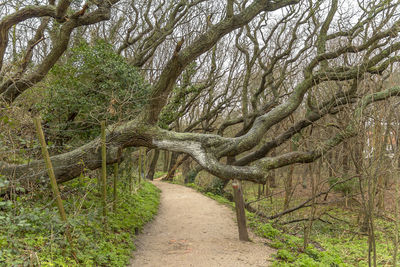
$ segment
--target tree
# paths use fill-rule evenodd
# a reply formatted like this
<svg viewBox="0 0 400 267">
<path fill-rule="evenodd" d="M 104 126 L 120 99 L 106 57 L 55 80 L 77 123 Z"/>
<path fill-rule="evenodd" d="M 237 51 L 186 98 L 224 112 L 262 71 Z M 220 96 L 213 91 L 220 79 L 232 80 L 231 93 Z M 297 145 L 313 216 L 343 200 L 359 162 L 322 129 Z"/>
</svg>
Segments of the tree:
<svg viewBox="0 0 400 267">
<path fill-rule="evenodd" d="M 1 10 L 2 18 L 0 24 L 0 79 L 1 83 L 0 88 L 0 92 L 2 99 L 6 102 L 11 103 L 23 92 L 42 80 L 67 49 L 73 30 L 81 26 L 95 24 L 108 19 L 110 16 L 111 8 L 118 0 L 106 1 L 99 1 L 90 8 L 87 3 L 79 10 L 76 4 L 72 4 L 70 0 L 61 0 L 56 4 L 54 0 L 50 0 L 48 5 L 29 5 L 32 3 L 24 1 L 17 2 L 16 7 L 12 7 L 14 3 L 8 3 L 11 5 L 3 5 Z M 28 39 L 25 46 L 18 46 L 14 38 L 13 43 L 14 57 L 18 50 L 21 55 L 21 60 L 14 60 L 12 65 L 5 64 L 4 60 L 7 55 L 10 28 L 15 27 L 20 23 L 34 19 L 33 26 L 37 29 L 33 33 L 31 32 L 27 35 Z M 51 49 L 41 61 L 35 63 L 33 68 L 28 68 L 33 59 L 33 53 L 38 44 L 42 42 L 45 38 L 44 33 L 47 27 L 51 27 Z M 95 8 L 90 13 L 86 10 Z M 9 15 L 10 9 L 15 11 Z M 32 26 L 28 25 L 24 27 Z"/>
<path fill-rule="evenodd" d="M 122 150 L 133 145 L 188 154 L 201 168 L 222 179 L 235 179 L 266 183 L 267 171 L 293 164 L 314 161 L 345 140 L 357 135 L 359 128 L 357 123 L 371 103 L 400 95 L 400 87 L 396 86 L 372 92 L 363 90 L 364 78 L 384 75 L 395 67 L 398 60 L 400 22 L 396 16 L 400 4 L 393 1 L 339 4 L 337 0 L 316 2 L 288 0 L 271 1 L 261 0 L 239 2 L 231 1 L 193 1 L 151 1 L 129 4 L 122 1 L 102 1 L 79 11 L 67 1 L 51 2 L 46 6 L 32 6 L 23 8 L 1 19 L 0 30 L 5 37 L 11 27 L 31 17 L 50 17 L 55 21 L 52 30 L 59 31 L 62 49 L 45 54 L 42 61 L 33 62 L 34 70 L 16 79 L 4 79 L 12 74 L 2 75 L 1 97 L 10 104 L 19 95 L 42 79 L 66 49 L 73 29 L 79 26 L 94 24 L 90 29 L 94 35 L 103 35 L 99 21 L 108 18 L 112 8 L 121 4 L 129 15 L 125 21 L 121 12 L 116 10 L 116 16 L 110 24 L 102 24 L 110 33 L 105 36 L 132 65 L 142 68 L 151 86 L 147 104 L 136 118 L 113 125 L 107 133 L 107 163 L 112 164 L 120 160 Z M 314 147 L 268 156 L 272 150 L 278 148 L 304 129 L 340 111 L 345 107 L 352 110 L 352 116 L 343 128 L 330 133 Z M 88 169 L 100 168 L 100 139 L 96 138 L 75 150 L 52 157 L 56 176 L 60 182 L 72 179 L 80 174 L 83 162 Z M 4 162 L 0 163 L 0 172 L 5 175 L 15 175 L 25 180 L 34 180 L 43 175 L 43 162 L 38 160 L 26 165 L 15 165 Z M 163 109 L 174 100 L 174 96 L 185 96 L 185 103 L 175 108 L 184 111 L 162 128 L 158 125 Z M 293 114 L 298 118 L 288 127 L 277 127 Z M 1 59 L 7 54 L 10 63 L 10 55 L 6 53 L 7 41 L 0 43 Z M 239 125 L 239 130 L 227 133 L 227 128 Z M 269 135 L 274 128 L 280 129 L 277 135 Z M 10 73 L 3 65 L 1 73 Z M 185 86 L 185 76 L 188 83 L 197 87 Z M 193 123 L 193 127 L 184 129 Z M 200 131 L 195 130 L 200 125 Z"/>
</svg>

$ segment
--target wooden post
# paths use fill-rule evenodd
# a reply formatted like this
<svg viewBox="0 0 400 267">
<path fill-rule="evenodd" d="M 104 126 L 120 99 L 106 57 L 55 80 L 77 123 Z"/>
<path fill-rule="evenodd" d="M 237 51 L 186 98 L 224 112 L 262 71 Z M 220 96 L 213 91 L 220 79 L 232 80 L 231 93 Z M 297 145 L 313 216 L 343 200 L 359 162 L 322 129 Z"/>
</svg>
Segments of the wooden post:
<svg viewBox="0 0 400 267">
<path fill-rule="evenodd" d="M 42 153 L 48 173 L 53 194 L 55 196 L 57 205 L 61 218 L 64 223 L 67 223 L 67 218 L 65 210 L 62 201 L 58 187 L 57 181 L 55 177 L 54 171 L 50 157 L 47 148 L 47 146 L 44 135 L 41 125 L 41 121 L 40 117 L 34 118 L 34 123 L 36 127 L 37 132 L 41 147 Z M 68 225 L 66 227 L 66 236 L 69 243 L 71 247 L 71 252 L 74 259 L 78 262 L 74 249 L 72 237 L 70 233 Z"/>
<path fill-rule="evenodd" d="M 47 144 L 46 144 L 43 131 L 41 125 L 40 118 L 36 117 L 34 120 L 37 132 L 41 147 L 42 153 L 48 173 L 53 193 L 56 199 L 57 207 L 58 207 L 61 219 L 65 222 L 67 221 L 66 213 L 64 208 L 58 187 L 53 168 L 47 148 Z"/>
<path fill-rule="evenodd" d="M 105 121 L 101 121 L 101 146 L 102 166 L 102 170 L 101 174 L 102 178 L 102 195 L 103 209 L 103 213 L 104 219 L 106 219 L 107 213 L 107 206 L 106 200 L 107 190 L 106 179 L 107 181 L 106 172 L 106 163 L 107 165 L 106 158 L 106 144 L 105 125 Z"/>
<path fill-rule="evenodd" d="M 113 211 L 116 212 L 117 193 L 117 186 L 118 172 L 118 165 L 120 164 L 116 163 L 114 165 L 114 172 L 113 189 Z"/>
<path fill-rule="evenodd" d="M 239 235 L 239 239 L 242 241 L 250 241 L 248 234 L 246 222 L 245 212 L 245 208 L 242 189 L 241 183 L 240 181 L 235 179 L 232 184 L 234 195 L 235 206 L 237 218 L 238 227 Z"/>
</svg>

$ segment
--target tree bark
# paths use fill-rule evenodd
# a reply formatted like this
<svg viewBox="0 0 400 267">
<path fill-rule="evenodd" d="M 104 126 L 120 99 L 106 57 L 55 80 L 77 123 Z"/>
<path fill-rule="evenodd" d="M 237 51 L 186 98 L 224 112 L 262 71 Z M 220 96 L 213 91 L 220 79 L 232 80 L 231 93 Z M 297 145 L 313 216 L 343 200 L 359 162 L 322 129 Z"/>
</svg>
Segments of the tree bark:
<svg viewBox="0 0 400 267">
<path fill-rule="evenodd" d="M 169 168 L 168 169 L 169 157 L 169 151 L 166 150 L 165 149 L 163 154 L 164 156 L 163 161 L 164 159 L 163 164 L 163 172 L 167 172 Z"/>
<path fill-rule="evenodd" d="M 147 179 L 152 180 L 153 180 L 157 164 L 159 158 L 160 152 L 158 149 L 155 149 L 154 152 L 151 163 L 149 167 L 149 169 L 147 175 Z"/>
</svg>

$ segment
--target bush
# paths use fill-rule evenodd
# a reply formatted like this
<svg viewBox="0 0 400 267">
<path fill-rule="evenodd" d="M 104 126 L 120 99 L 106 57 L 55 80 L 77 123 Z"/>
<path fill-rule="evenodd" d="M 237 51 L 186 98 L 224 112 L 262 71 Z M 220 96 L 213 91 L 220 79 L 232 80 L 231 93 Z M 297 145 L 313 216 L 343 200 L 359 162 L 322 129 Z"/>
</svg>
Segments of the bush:
<svg viewBox="0 0 400 267">
<path fill-rule="evenodd" d="M 208 192 L 210 192 L 216 195 L 218 195 L 223 196 L 224 192 L 224 189 L 225 183 L 222 179 L 215 177 L 214 177 L 210 185 L 209 186 L 206 190 Z"/>
<path fill-rule="evenodd" d="M 99 134 L 99 121 L 117 122 L 123 113 L 124 119 L 130 119 L 134 118 L 145 104 L 149 92 L 149 88 L 137 69 L 129 65 L 124 58 L 114 52 L 112 46 L 99 39 L 95 44 L 91 45 L 83 41 L 74 47 L 62 62 L 53 67 L 47 80 L 45 95 L 43 99 L 37 106 L 50 129 L 52 134 L 49 138 L 55 137 L 60 142 L 72 139 L 87 140 Z M 126 114 L 131 115 L 126 118 Z"/>
</svg>

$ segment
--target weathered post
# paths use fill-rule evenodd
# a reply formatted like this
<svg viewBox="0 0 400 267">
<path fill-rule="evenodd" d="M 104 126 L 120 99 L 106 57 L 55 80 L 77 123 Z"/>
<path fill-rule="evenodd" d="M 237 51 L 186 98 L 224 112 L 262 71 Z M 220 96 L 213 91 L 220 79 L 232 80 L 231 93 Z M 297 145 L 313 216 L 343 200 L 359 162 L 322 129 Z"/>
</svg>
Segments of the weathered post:
<svg viewBox="0 0 400 267">
<path fill-rule="evenodd" d="M 59 210 L 60 216 L 65 223 L 67 219 L 65 209 L 64 209 L 62 201 L 58 187 L 53 168 L 47 148 L 47 144 L 46 144 L 43 131 L 41 125 L 40 118 L 35 118 L 34 121 L 36 128 L 41 147 L 42 153 L 48 173 L 53 193 L 56 199 L 57 206 Z"/>
<path fill-rule="evenodd" d="M 245 207 L 244 203 L 243 194 L 241 183 L 240 181 L 235 179 L 232 184 L 234 195 L 234 199 L 237 218 L 238 227 L 239 235 L 239 239 L 242 241 L 250 241 L 248 234 L 246 222 L 245 211 Z"/>
<path fill-rule="evenodd" d="M 47 148 L 47 146 L 44 135 L 41 125 L 41 121 L 40 117 L 34 118 L 34 123 L 36 127 L 37 132 L 39 141 L 41 146 L 42 154 L 45 162 L 46 168 L 48 173 L 53 194 L 56 199 L 57 206 L 62 220 L 65 223 L 67 223 L 67 218 L 65 210 L 62 201 L 58 187 L 57 181 L 55 177 L 54 171 L 50 157 Z M 72 255 L 77 262 L 77 258 L 75 254 L 73 244 L 72 237 L 69 230 L 69 226 L 67 224 L 65 233 L 69 243 L 71 247 Z"/>
</svg>

